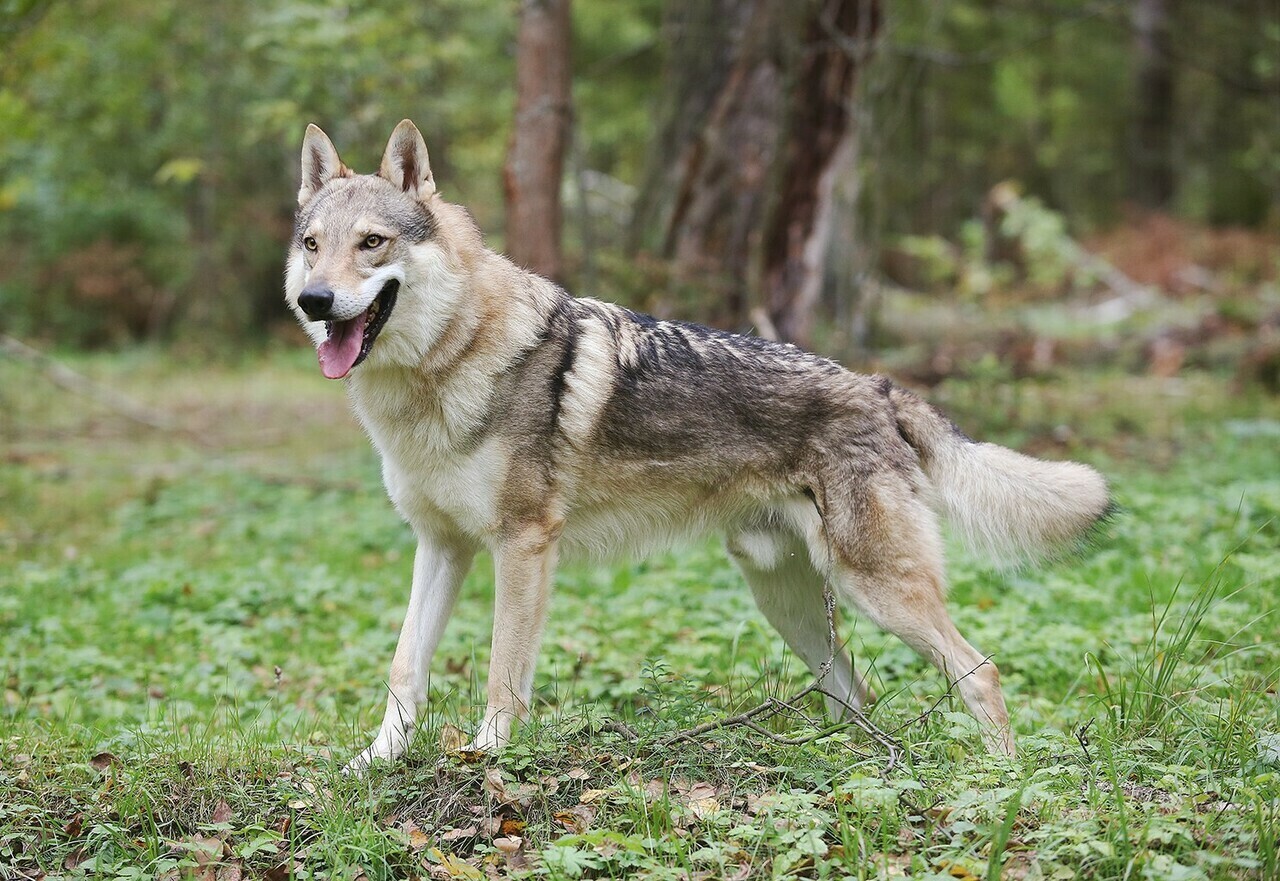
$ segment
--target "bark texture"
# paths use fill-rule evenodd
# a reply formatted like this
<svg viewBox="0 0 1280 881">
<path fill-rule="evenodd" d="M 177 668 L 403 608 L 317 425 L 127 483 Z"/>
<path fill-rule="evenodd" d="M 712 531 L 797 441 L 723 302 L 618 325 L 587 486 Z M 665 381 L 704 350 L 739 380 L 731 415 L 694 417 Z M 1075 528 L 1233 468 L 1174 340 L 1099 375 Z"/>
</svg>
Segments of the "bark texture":
<svg viewBox="0 0 1280 881">
<path fill-rule="evenodd" d="M 632 246 L 647 244 L 669 260 L 675 282 L 695 288 L 717 305 L 704 318 L 722 327 L 743 328 L 752 314 L 765 316 L 757 323 L 765 334 L 805 342 L 820 289 L 837 172 L 848 168 L 852 146 L 849 107 L 857 70 L 879 22 L 879 0 L 709 0 L 672 6 L 665 22 L 671 47 L 658 135 L 633 222 Z M 764 310 L 751 310 L 753 300 Z"/>
<path fill-rule="evenodd" d="M 506 250 L 512 261 L 559 283 L 565 282 L 561 238 L 562 216 L 561 183 L 572 120 L 570 0 L 521 0 L 516 52 L 516 107 L 504 174 L 506 209 Z"/>
<path fill-rule="evenodd" d="M 877 0 L 822 0 L 814 9 L 807 24 L 788 103 L 790 123 L 777 168 L 777 203 L 769 218 L 762 244 L 762 298 L 770 320 L 779 337 L 807 345 L 821 288 L 830 233 L 836 171 L 848 166 L 853 134 L 850 103 L 858 67 L 866 56 L 866 48 L 879 26 L 880 12 Z"/>
<path fill-rule="evenodd" d="M 1136 97 L 1131 144 L 1129 196 L 1141 207 L 1154 210 L 1166 209 L 1172 200 L 1175 186 L 1173 151 L 1174 109 L 1174 73 L 1170 50 L 1170 0 L 1135 0 L 1132 15 L 1136 72 L 1135 83 Z"/>
</svg>

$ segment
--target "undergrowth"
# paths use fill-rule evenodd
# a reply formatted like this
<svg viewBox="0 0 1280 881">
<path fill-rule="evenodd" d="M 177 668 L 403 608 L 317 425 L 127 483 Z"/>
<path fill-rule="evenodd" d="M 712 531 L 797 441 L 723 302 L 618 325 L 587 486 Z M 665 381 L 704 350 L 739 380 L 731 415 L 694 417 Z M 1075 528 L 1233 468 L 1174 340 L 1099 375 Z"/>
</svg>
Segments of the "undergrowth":
<svg viewBox="0 0 1280 881">
<path fill-rule="evenodd" d="M 1090 457 L 1111 476 L 1124 510 L 1091 551 L 1038 572 L 999 573 L 955 551 L 951 607 L 961 632 L 999 664 L 1020 747 L 1017 759 L 993 758 L 937 673 L 901 644 L 847 613 L 840 632 L 880 697 L 869 718 L 903 746 L 897 763 L 854 728 L 793 745 L 737 725 L 673 743 L 671 734 L 803 688 L 807 675 L 760 616 L 716 543 L 615 566 L 566 566 L 560 575 L 538 676 L 536 717 L 499 756 L 477 757 L 458 750 L 481 711 L 492 598 L 492 564 L 483 559 L 468 579 L 455 618 L 434 662 L 429 705 L 407 760 L 353 779 L 339 769 L 373 735 L 407 588 L 413 544 L 379 489 L 375 461 L 337 402 L 288 359 L 221 371 L 170 370 L 157 404 L 176 406 L 197 386 L 210 419 L 203 448 L 130 429 L 63 399 L 42 424 L 48 394 L 7 382 L 10 410 L 27 420 L 0 466 L 0 877 L 206 878 L 598 877 L 605 878 L 1276 878 L 1280 806 L 1280 621 L 1280 477 L 1275 470 L 1275 406 L 1252 414 L 1222 410 L 1148 442 L 1177 454 L 1152 462 L 1126 455 L 1139 441 L 1114 434 L 1114 411 L 1066 385 L 1024 389 L 1022 406 L 1079 415 L 1071 454 Z M 826 732 L 821 704 L 812 700 L 767 722 L 780 739 Z M 148 362 L 117 368 L 148 382 Z M 260 417 L 276 407 L 286 424 Z"/>
</svg>

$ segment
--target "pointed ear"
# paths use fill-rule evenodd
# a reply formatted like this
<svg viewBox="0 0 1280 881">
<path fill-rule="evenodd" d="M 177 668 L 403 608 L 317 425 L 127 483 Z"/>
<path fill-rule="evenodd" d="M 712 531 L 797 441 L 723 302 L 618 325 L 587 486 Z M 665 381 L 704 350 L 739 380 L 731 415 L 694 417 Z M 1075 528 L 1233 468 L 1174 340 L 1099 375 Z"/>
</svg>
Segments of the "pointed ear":
<svg viewBox="0 0 1280 881">
<path fill-rule="evenodd" d="M 298 196 L 299 205 L 304 205 L 328 182 L 336 177 L 346 177 L 351 175 L 351 171 L 341 161 L 337 151 L 329 137 L 316 125 L 309 124 L 304 137 L 301 156 L 301 184 Z"/>
<path fill-rule="evenodd" d="M 407 118 L 398 124 L 390 137 L 380 166 L 379 175 L 401 190 L 424 200 L 436 192 L 425 142 L 416 126 Z"/>
</svg>

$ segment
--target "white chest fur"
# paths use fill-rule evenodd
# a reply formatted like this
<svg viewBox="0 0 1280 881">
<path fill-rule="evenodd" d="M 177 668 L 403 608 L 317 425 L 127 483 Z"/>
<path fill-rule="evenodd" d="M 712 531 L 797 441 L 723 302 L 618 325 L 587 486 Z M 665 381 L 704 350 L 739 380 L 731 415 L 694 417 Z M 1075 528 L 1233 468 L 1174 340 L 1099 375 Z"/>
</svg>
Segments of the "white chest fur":
<svg viewBox="0 0 1280 881">
<path fill-rule="evenodd" d="M 508 457 L 499 439 L 492 436 L 474 447 L 471 440 L 482 426 L 489 407 L 489 383 L 459 374 L 443 386 L 433 387 L 425 383 L 405 383 L 402 377 L 368 377 L 351 388 L 354 409 L 382 458 L 383 478 L 390 498 L 405 519 L 418 530 L 429 530 L 443 525 L 481 540 L 493 535 L 498 526 L 497 504 L 499 489 L 507 473 Z"/>
</svg>

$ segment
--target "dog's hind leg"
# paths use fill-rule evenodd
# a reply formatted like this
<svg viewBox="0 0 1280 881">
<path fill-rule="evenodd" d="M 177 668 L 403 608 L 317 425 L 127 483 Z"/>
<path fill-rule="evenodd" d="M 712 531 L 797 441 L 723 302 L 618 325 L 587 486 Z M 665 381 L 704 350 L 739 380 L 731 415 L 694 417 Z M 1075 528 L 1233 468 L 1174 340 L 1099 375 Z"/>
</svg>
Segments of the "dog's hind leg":
<svg viewBox="0 0 1280 881">
<path fill-rule="evenodd" d="M 848 653 L 837 643 L 832 656 L 831 634 L 824 599 L 822 577 L 812 564 L 804 544 L 797 536 L 778 527 L 766 527 L 744 530 L 728 538 L 728 549 L 749 584 L 758 607 L 791 648 L 817 678 L 830 658 L 831 666 L 820 682 L 829 713 L 836 720 L 847 720 L 850 707 L 859 710 L 876 697 L 853 666 Z"/>
<path fill-rule="evenodd" d="M 1013 755 L 1014 743 L 996 666 L 962 637 L 946 609 L 941 538 L 935 515 L 911 489 L 911 484 L 897 475 L 880 474 L 863 481 L 846 482 L 828 496 L 822 519 L 826 534 L 818 541 L 810 540 L 810 550 L 817 562 L 834 553 L 833 568 L 839 595 L 853 603 L 878 626 L 902 640 L 941 670 L 983 728 L 984 739 L 991 752 Z"/>
<path fill-rule="evenodd" d="M 389 694 L 385 714 L 379 731 L 372 744 L 348 764 L 347 771 L 361 771 L 376 759 L 394 760 L 405 752 L 412 737 L 418 708 L 426 699 L 430 662 L 452 612 L 460 586 L 470 566 L 474 552 L 461 546 L 421 535 L 414 561 L 411 595 L 388 678 Z"/>
</svg>

